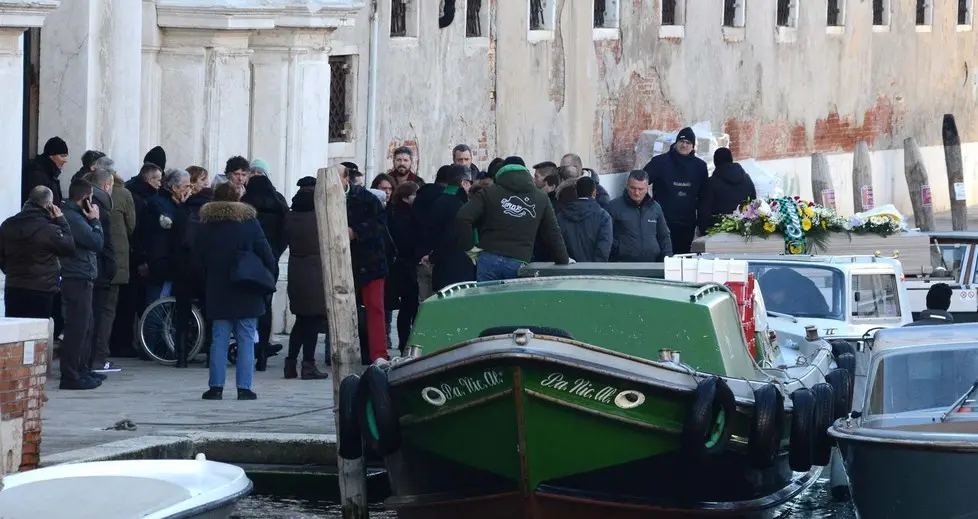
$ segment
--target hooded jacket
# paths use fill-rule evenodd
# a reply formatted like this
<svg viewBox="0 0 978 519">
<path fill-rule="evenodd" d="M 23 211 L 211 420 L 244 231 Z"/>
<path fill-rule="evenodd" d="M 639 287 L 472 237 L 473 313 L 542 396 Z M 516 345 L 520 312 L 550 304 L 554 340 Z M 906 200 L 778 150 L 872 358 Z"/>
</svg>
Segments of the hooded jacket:
<svg viewBox="0 0 978 519">
<path fill-rule="evenodd" d="M 750 177 L 739 163 L 727 163 L 718 166 L 708 181 L 698 214 L 700 218 L 700 234 L 705 235 L 707 230 L 720 221 L 721 217 L 732 213 L 749 199 L 753 201 L 757 197 L 755 187 Z"/>
<path fill-rule="evenodd" d="M 264 175 L 257 175 L 250 178 L 245 194 L 241 197 L 241 201 L 254 207 L 257 212 L 257 218 L 277 260 L 280 258 L 288 246 L 285 225 L 286 216 L 289 211 L 289 206 L 284 196 L 276 190 L 270 179 Z"/>
<path fill-rule="evenodd" d="M 61 270 L 59 258 L 72 256 L 75 251 L 75 243 L 67 220 L 63 217 L 52 219 L 48 211 L 28 201 L 22 211 L 7 219 L 0 226 L 0 268 L 6 276 L 5 283 L 7 287 L 48 292 L 57 292 Z"/>
<path fill-rule="evenodd" d="M 62 260 L 62 270 L 61 274 L 64 279 L 95 281 L 98 274 L 98 254 L 102 251 L 104 244 L 104 236 L 102 227 L 98 219 L 89 220 L 82 211 L 81 207 L 75 202 L 69 200 L 64 203 L 63 211 L 75 243 L 75 251 L 73 255 Z"/>
<path fill-rule="evenodd" d="M 317 217 L 315 211 L 315 186 L 301 187 L 293 197 L 291 210 L 286 216 L 286 235 L 290 253 L 288 259 L 288 279 L 287 290 L 290 311 L 296 316 L 324 316 L 327 310 L 322 258 L 319 241 Z"/>
<path fill-rule="evenodd" d="M 434 237 L 430 228 L 431 221 L 430 216 L 432 208 L 435 202 L 441 195 L 445 187 L 443 184 L 432 183 L 423 185 L 418 190 L 412 207 L 414 247 L 414 256 L 413 261 L 416 265 L 422 258 L 432 252 Z"/>
<path fill-rule="evenodd" d="M 625 195 L 620 197 L 609 203 L 608 210 L 613 223 L 613 242 L 610 260 L 620 262 L 660 262 L 664 257 L 673 255 L 672 242 L 667 220 L 664 216 L 661 207 L 648 193 L 639 205 Z"/>
<path fill-rule="evenodd" d="M 544 243 L 549 249 L 556 264 L 567 264 L 569 259 L 549 197 L 535 186 L 532 175 L 525 166 L 511 164 L 498 169 L 494 184 L 478 192 L 459 210 L 456 222 L 459 245 L 464 252 L 475 246 L 473 230 L 479 229 L 479 247 L 485 251 L 524 262 L 532 261 L 535 238 L 539 229 Z"/>
<path fill-rule="evenodd" d="M 594 198 L 579 198 L 570 204 L 556 216 L 569 257 L 578 262 L 605 262 L 609 261 L 613 240 L 613 228 L 611 216 Z"/>
<path fill-rule="evenodd" d="M 679 133 L 680 138 L 691 139 L 694 144 L 694 148 L 687 157 L 680 154 L 675 150 L 675 145 L 671 146 L 669 152 L 653 157 L 643 169 L 648 173 L 653 197 L 660 206 L 671 229 L 682 228 L 692 228 L 700 222 L 697 215 L 701 200 L 705 195 L 708 177 L 707 163 L 695 156 L 695 136 L 690 128 L 685 128 Z"/>
</svg>

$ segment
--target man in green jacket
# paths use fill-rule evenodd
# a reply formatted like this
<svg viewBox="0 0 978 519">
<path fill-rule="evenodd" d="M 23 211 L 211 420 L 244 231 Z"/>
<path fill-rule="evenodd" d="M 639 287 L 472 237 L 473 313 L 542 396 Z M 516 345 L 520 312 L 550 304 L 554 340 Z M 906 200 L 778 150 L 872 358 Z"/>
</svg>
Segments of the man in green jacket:
<svg viewBox="0 0 978 519">
<path fill-rule="evenodd" d="M 476 246 L 474 230 L 478 230 L 479 246 L 482 250 L 477 263 L 477 281 L 516 279 L 520 268 L 531 260 L 536 236 L 539 232 L 543 243 L 549 250 L 556 264 L 569 264 L 569 259 L 549 197 L 535 186 L 533 177 L 521 157 L 508 157 L 495 175 L 494 184 L 478 192 L 458 212 L 456 222 L 459 245 L 466 252 Z"/>
</svg>

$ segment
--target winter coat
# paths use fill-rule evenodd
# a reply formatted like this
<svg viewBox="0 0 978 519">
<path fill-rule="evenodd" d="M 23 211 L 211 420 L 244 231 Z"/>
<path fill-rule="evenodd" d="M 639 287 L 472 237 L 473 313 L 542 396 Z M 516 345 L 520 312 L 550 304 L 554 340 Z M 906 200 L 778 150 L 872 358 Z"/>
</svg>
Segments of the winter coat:
<svg viewBox="0 0 978 519">
<path fill-rule="evenodd" d="M 112 280 L 112 284 L 128 284 L 130 277 L 130 239 L 136 228 L 136 214 L 133 197 L 129 190 L 125 187 L 122 181 L 117 177 L 115 181 L 111 195 L 113 207 L 110 218 L 111 224 L 110 231 L 111 239 L 114 249 L 116 261 L 116 275 Z"/>
<path fill-rule="evenodd" d="M 557 264 L 567 264 L 569 260 L 549 197 L 534 185 L 532 174 L 523 166 L 513 164 L 500 168 L 496 175 L 494 184 L 478 192 L 458 211 L 456 227 L 460 249 L 468 252 L 475 244 L 473 231 L 478 227 L 480 249 L 523 262 L 529 262 L 532 258 L 535 239 L 539 230 L 543 235 L 543 240 Z"/>
<path fill-rule="evenodd" d="M 664 257 L 673 255 L 671 236 L 667 220 L 663 213 L 661 206 L 648 195 L 638 205 L 626 195 L 613 200 L 607 208 L 613 224 L 613 239 L 610 260 L 620 262 L 660 262 Z"/>
<path fill-rule="evenodd" d="M 387 227 L 395 249 L 399 252 L 394 262 L 401 264 L 417 265 L 420 258 L 415 258 L 414 253 L 416 249 L 416 231 L 418 226 L 415 222 L 414 206 L 403 201 L 387 204 Z"/>
<path fill-rule="evenodd" d="M 903 326 L 904 327 L 910 327 L 932 325 L 939 325 L 954 324 L 955 322 L 952 315 L 946 311 L 938 310 L 924 310 L 919 315 L 918 319 Z"/>
<path fill-rule="evenodd" d="M 158 190 L 145 182 L 137 175 L 125 183 L 125 187 L 129 190 L 133 200 L 133 205 L 136 216 L 136 226 L 130 238 L 130 267 L 136 267 L 146 263 L 145 241 L 143 237 L 147 216 L 146 214 L 147 204 L 150 199 L 156 196 Z"/>
<path fill-rule="evenodd" d="M 644 169 L 649 175 L 653 198 L 660 206 L 671 229 L 695 227 L 699 222 L 697 212 L 707 189 L 708 171 L 706 163 L 692 152 L 686 156 L 679 155 L 674 146 L 666 153 L 653 157 Z"/>
<path fill-rule="evenodd" d="M 240 202 L 209 202 L 200 209 L 200 225 L 197 230 L 193 250 L 195 271 L 203 273 L 205 281 L 205 318 L 209 320 L 230 320 L 256 318 L 264 315 L 266 296 L 231 283 L 230 278 L 240 251 L 247 250 L 253 251 L 269 271 L 273 272 L 277 265 L 257 218 L 256 210 L 250 205 Z"/>
<path fill-rule="evenodd" d="M 287 247 L 287 239 L 285 230 L 286 220 L 286 215 L 289 211 L 289 206 L 284 196 L 276 190 L 270 179 L 264 175 L 256 175 L 249 180 L 245 194 L 241 197 L 241 201 L 255 207 L 258 220 L 277 260 L 282 256 Z"/>
<path fill-rule="evenodd" d="M 346 196 L 348 224 L 355 234 L 355 238 L 351 242 L 351 254 L 355 281 L 359 288 L 377 279 L 385 278 L 388 272 L 387 243 L 387 232 L 384 221 L 384 210 L 380 200 L 362 186 L 351 185 Z"/>
<path fill-rule="evenodd" d="M 413 172 L 408 173 L 402 181 L 395 175 L 392 170 L 387 173 L 394 179 L 396 185 L 393 187 L 395 187 L 406 182 L 414 182 L 421 186 L 425 184 L 424 180 Z"/>
<path fill-rule="evenodd" d="M 475 280 L 475 266 L 467 254 L 459 245 L 458 230 L 455 224 L 457 214 L 469 199 L 466 192 L 457 186 L 451 185 L 445 187 L 441 196 L 435 201 L 430 215 L 431 223 L 429 227 L 433 232 L 433 250 L 430 257 L 432 265 L 432 287 L 436 291 L 455 283 Z"/>
<path fill-rule="evenodd" d="M 288 262 L 288 281 L 287 290 L 291 312 L 298 316 L 325 316 L 327 311 L 326 307 L 322 258 L 319 241 L 317 216 L 315 212 L 314 201 L 315 187 L 300 188 L 293 198 L 291 210 L 286 216 L 285 228 L 288 248 L 290 252 Z"/>
<path fill-rule="evenodd" d="M 161 188 L 158 193 L 147 201 L 143 219 L 139 224 L 141 228 L 142 247 L 145 254 L 145 261 L 149 268 L 149 279 L 152 283 L 161 284 L 175 279 L 176 271 L 176 259 L 180 241 L 180 237 L 173 230 L 173 225 L 178 217 L 179 205 L 173 200 L 171 191 Z"/>
<path fill-rule="evenodd" d="M 22 211 L 7 219 L 0 226 L 0 269 L 6 275 L 5 287 L 16 288 L 46 292 L 57 292 L 61 273 L 60 258 L 72 256 L 75 252 L 75 243 L 67 220 L 63 217 L 52 219 L 47 210 L 28 201 Z"/>
<path fill-rule="evenodd" d="M 202 272 L 196 270 L 193 261 L 193 249 L 196 243 L 196 235 L 200 227 L 200 212 L 202 207 L 213 200 L 213 191 L 207 188 L 200 192 L 193 194 L 182 204 L 178 208 L 172 229 L 176 253 L 175 258 L 176 263 L 174 272 L 176 280 L 183 282 L 183 288 L 189 288 L 200 285 L 204 281 Z M 197 295 L 201 295 L 199 289 Z"/>
<path fill-rule="evenodd" d="M 755 187 L 750 177 L 738 163 L 729 163 L 718 167 L 709 178 L 703 197 L 700 201 L 700 208 L 698 213 L 700 218 L 700 234 L 705 235 L 707 230 L 720 221 L 722 216 L 731 214 L 749 199 L 753 201 L 757 197 Z"/>
<path fill-rule="evenodd" d="M 112 242 L 111 217 L 113 206 L 111 195 L 97 186 L 93 186 L 93 194 L 92 199 L 94 204 L 99 207 L 99 219 L 103 232 L 103 247 L 97 256 L 98 266 L 98 272 L 95 282 L 100 285 L 106 286 L 110 284 L 116 275 L 117 267 L 114 243 Z"/>
<path fill-rule="evenodd" d="M 98 254 L 103 250 L 104 242 L 104 234 L 101 224 L 98 219 L 89 220 L 83 213 L 81 207 L 76 203 L 70 200 L 63 203 L 63 212 L 70 228 L 75 244 L 75 251 L 73 255 L 62 259 L 62 278 L 79 280 L 94 281 L 98 274 Z"/>
<path fill-rule="evenodd" d="M 578 262 L 605 262 L 609 261 L 613 240 L 613 228 L 611 216 L 599 204 L 594 198 L 579 198 L 556 216 L 569 256 Z"/>
<path fill-rule="evenodd" d="M 22 176 L 22 192 L 21 203 L 25 203 L 28 199 L 30 191 L 35 187 L 43 185 L 49 188 L 53 194 L 53 201 L 54 205 L 61 207 L 64 201 L 61 185 L 59 179 L 61 171 L 55 164 L 50 157 L 43 155 L 38 155 L 34 160 L 26 164 Z"/>
<path fill-rule="evenodd" d="M 430 215 L 434 203 L 441 195 L 445 186 L 441 184 L 427 184 L 420 187 L 417 193 L 411 210 L 413 217 L 413 224 L 415 244 L 415 252 L 413 260 L 416 265 L 424 256 L 431 254 L 433 247 L 432 243 L 433 235 L 429 226 L 431 222 Z"/>
</svg>

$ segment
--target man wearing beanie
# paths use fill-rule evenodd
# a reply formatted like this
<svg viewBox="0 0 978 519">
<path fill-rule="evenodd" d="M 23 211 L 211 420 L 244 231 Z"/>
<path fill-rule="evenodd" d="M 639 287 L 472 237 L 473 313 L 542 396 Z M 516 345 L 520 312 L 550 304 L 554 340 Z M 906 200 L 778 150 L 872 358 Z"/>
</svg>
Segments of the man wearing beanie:
<svg viewBox="0 0 978 519">
<path fill-rule="evenodd" d="M 948 311 L 953 293 L 952 289 L 945 283 L 936 283 L 930 287 L 926 296 L 926 303 L 927 309 L 921 312 L 917 320 L 904 326 L 940 325 L 945 324 L 954 324 L 954 320 L 952 316 Z"/>
<path fill-rule="evenodd" d="M 516 278 L 521 267 L 530 261 L 534 253 L 534 245 L 538 231 L 542 235 L 543 245 L 549 249 L 550 255 L 557 264 L 569 264 L 569 258 L 548 195 L 536 188 L 532 175 L 521 157 L 510 157 L 504 160 L 503 165 L 496 173 L 494 184 L 476 193 L 458 212 L 456 221 L 459 246 L 466 252 L 475 246 L 474 236 L 477 221 L 482 223 L 478 226 L 479 246 L 482 250 L 477 262 L 477 281 L 511 279 Z"/>
<path fill-rule="evenodd" d="M 666 153 L 653 157 L 643 169 L 648 173 L 654 200 L 660 204 L 670 231 L 674 254 L 689 254 L 699 220 L 698 211 L 707 186 L 708 172 L 706 163 L 694 155 L 696 136 L 692 129 L 688 127 L 679 132 L 676 141 Z"/>
<path fill-rule="evenodd" d="M 714 154 L 714 172 L 708 180 L 704 195 L 700 202 L 700 208 L 698 212 L 700 235 L 705 236 L 708 230 L 721 220 L 722 216 L 731 214 L 740 206 L 750 200 L 754 200 L 757 196 L 755 187 L 750 177 L 740 164 L 734 162 L 731 151 L 724 146 L 716 150 Z"/>
<path fill-rule="evenodd" d="M 166 171 L 166 163 L 167 159 L 165 151 L 161 146 L 156 146 L 147 153 L 144 158 L 144 163 L 149 163 L 157 165 L 161 171 Z"/>
<path fill-rule="evenodd" d="M 45 144 L 42 152 L 32 161 L 25 166 L 22 177 L 22 204 L 28 200 L 30 191 L 35 187 L 42 185 L 49 188 L 52 192 L 54 197 L 53 201 L 56 206 L 60 207 L 63 202 L 63 197 L 61 185 L 59 179 L 62 170 L 68 159 L 68 147 L 64 140 L 56 136 L 49 139 Z"/>
</svg>

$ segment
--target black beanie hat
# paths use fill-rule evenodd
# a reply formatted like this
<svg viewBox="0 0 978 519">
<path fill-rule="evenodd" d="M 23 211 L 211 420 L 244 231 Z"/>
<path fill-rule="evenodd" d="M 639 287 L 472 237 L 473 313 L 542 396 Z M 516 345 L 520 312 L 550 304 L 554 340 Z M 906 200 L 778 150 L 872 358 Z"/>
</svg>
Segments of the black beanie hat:
<svg viewBox="0 0 978 519">
<path fill-rule="evenodd" d="M 949 309 L 953 292 L 947 283 L 938 283 L 931 286 L 926 295 L 926 306 L 928 310 L 939 310 L 946 311 Z"/>
<path fill-rule="evenodd" d="M 696 137 L 694 132 L 691 127 L 686 127 L 679 132 L 677 136 L 677 142 L 680 140 L 687 140 L 695 146 L 696 142 Z"/>
<path fill-rule="evenodd" d="M 69 152 L 68 147 L 65 141 L 59 137 L 56 136 L 49 139 L 45 144 L 43 151 L 43 155 L 47 156 L 58 155 L 67 155 Z"/>
<path fill-rule="evenodd" d="M 144 163 L 150 163 L 159 166 L 161 170 L 166 171 L 166 163 L 167 159 L 165 151 L 161 146 L 156 146 L 147 153 L 144 158 Z"/>
<path fill-rule="evenodd" d="M 724 147 L 720 147 L 715 151 L 713 159 L 714 165 L 717 169 L 722 166 L 733 162 L 732 152 L 728 148 Z"/>
<path fill-rule="evenodd" d="M 303 188 L 304 187 L 311 187 L 317 185 L 317 177 L 307 176 L 299 179 L 297 183 L 297 187 Z"/>
</svg>

